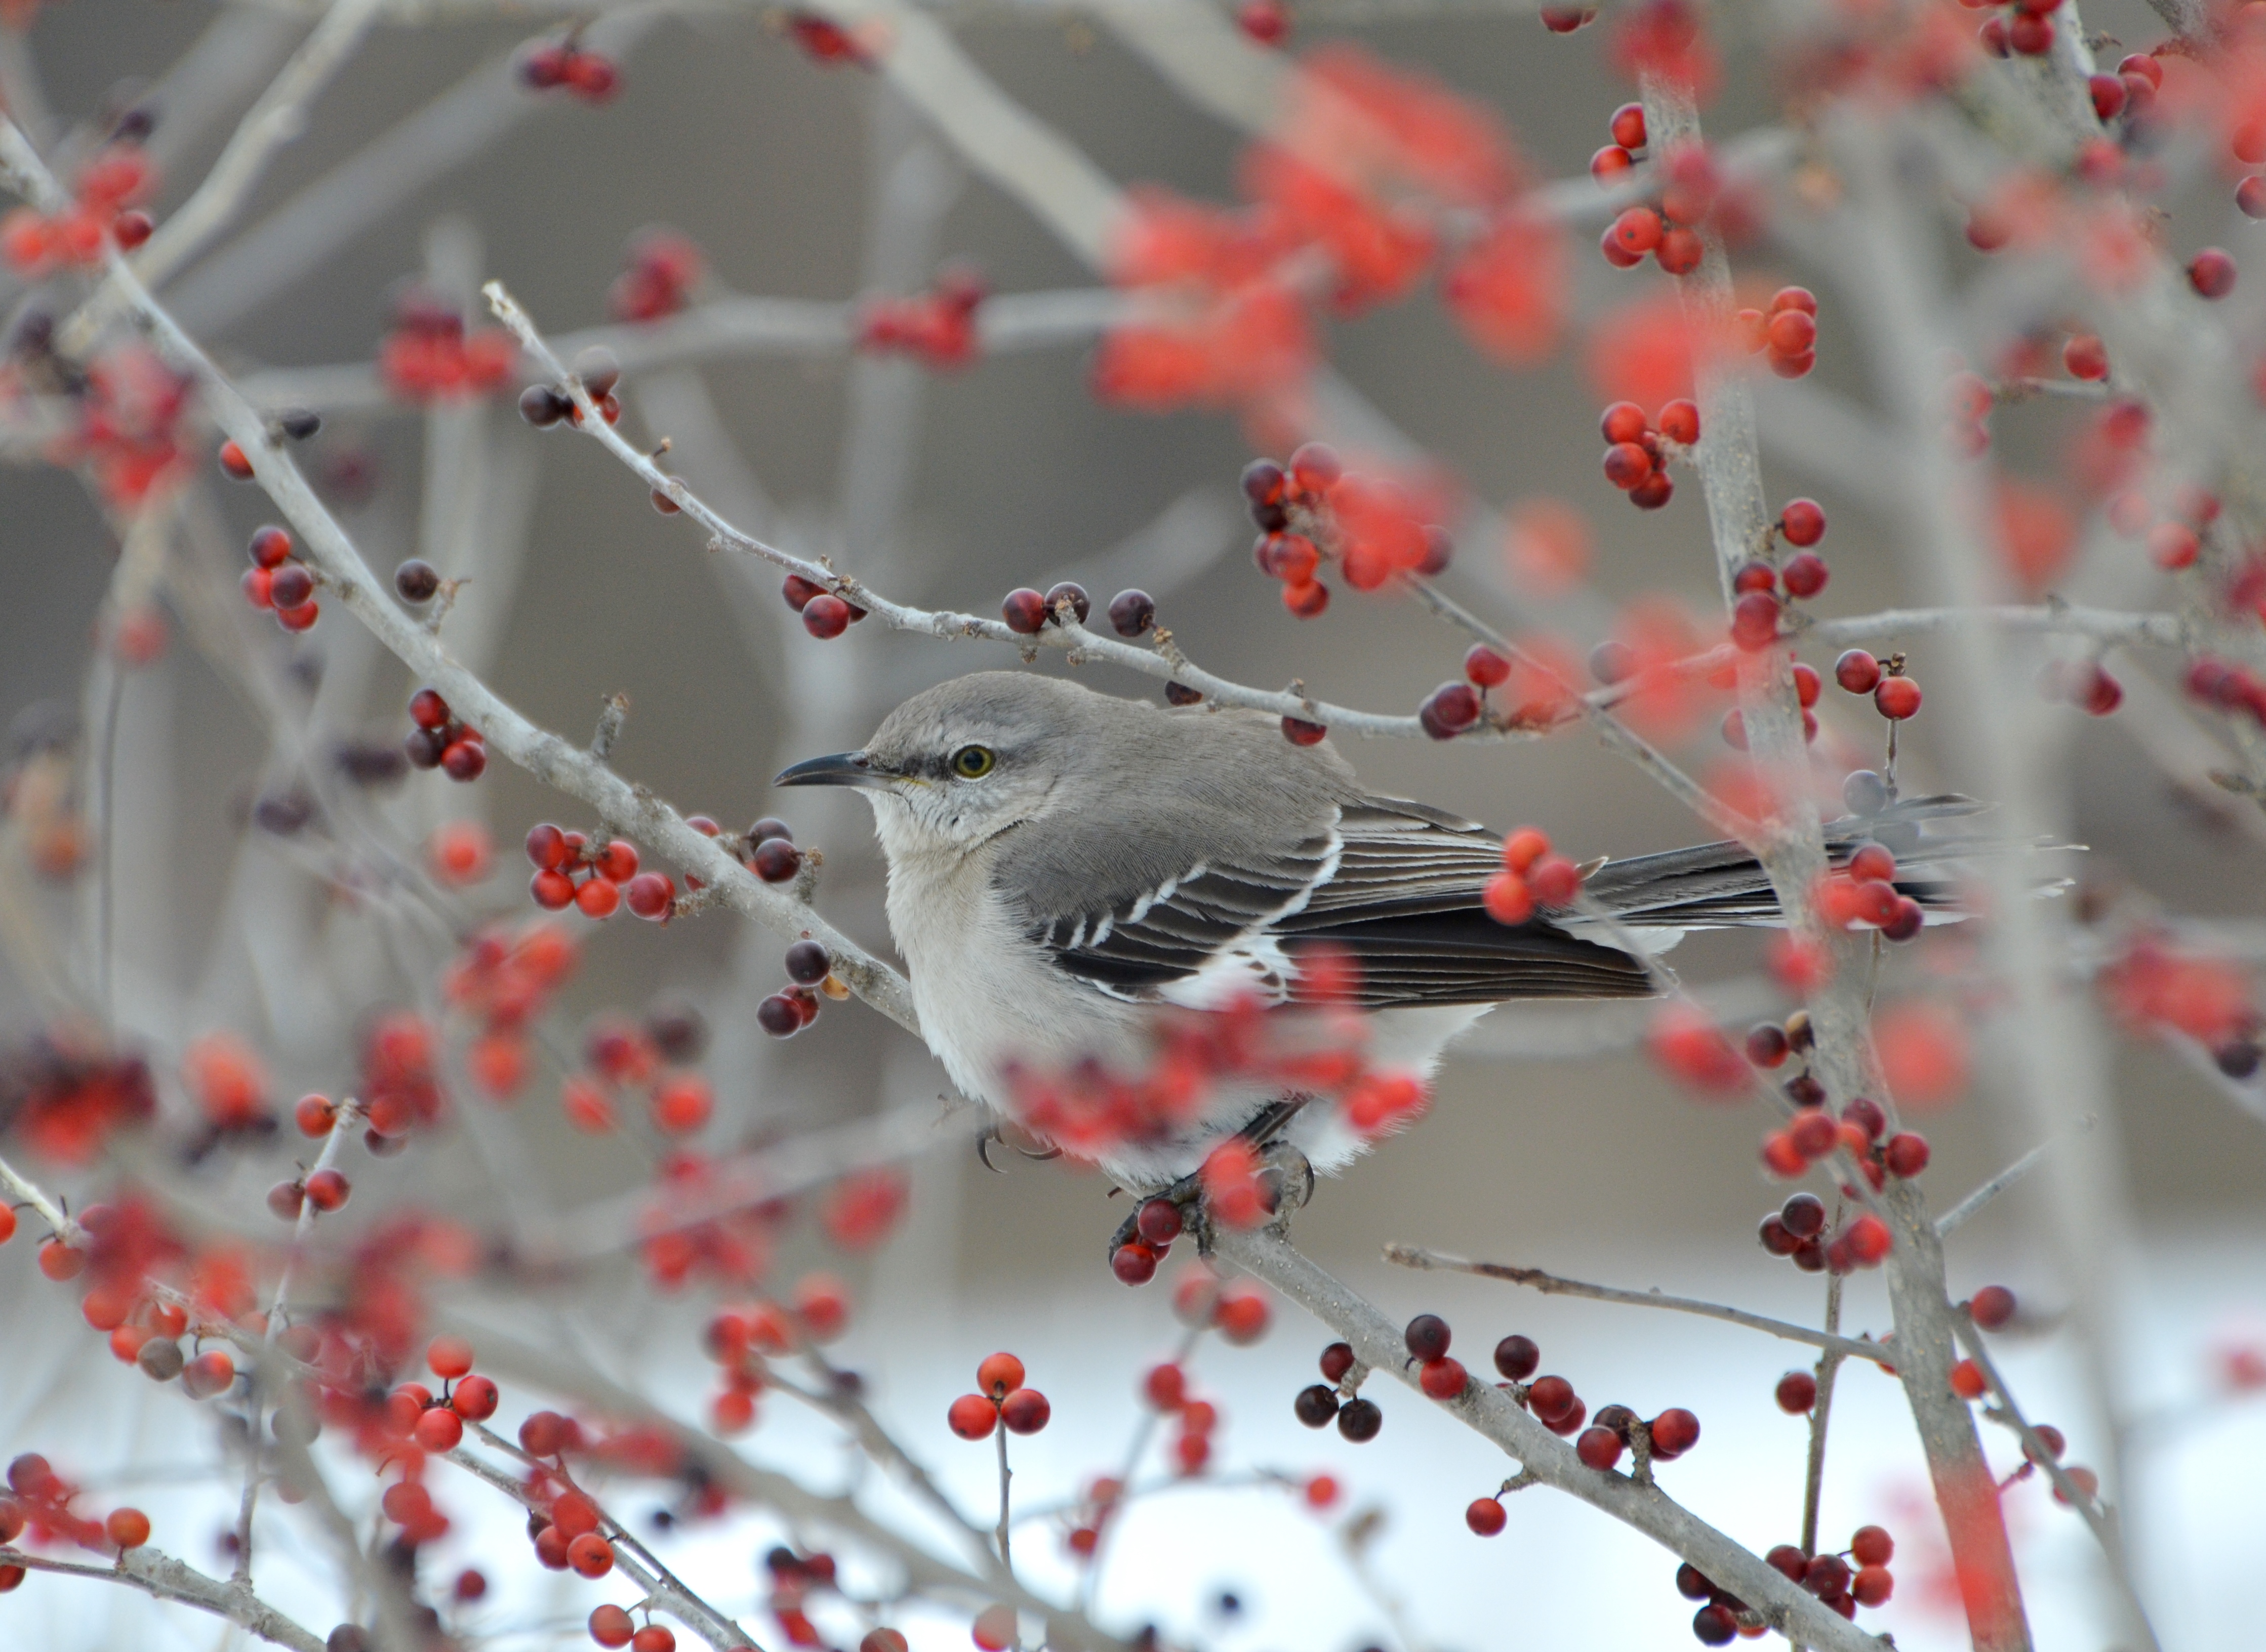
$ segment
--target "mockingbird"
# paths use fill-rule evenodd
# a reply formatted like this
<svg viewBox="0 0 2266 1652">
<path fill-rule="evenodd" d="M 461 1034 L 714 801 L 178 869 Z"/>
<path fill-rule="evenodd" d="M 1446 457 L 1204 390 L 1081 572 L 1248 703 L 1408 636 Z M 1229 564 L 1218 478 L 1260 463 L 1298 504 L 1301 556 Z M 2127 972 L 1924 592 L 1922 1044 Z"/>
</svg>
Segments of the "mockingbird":
<svg viewBox="0 0 2266 1652">
<path fill-rule="evenodd" d="M 1129 1073 L 1151 1057 L 1156 1020 L 1172 1010 L 1216 1009 L 1253 995 L 1269 1006 L 1302 1003 L 1301 953 L 1322 947 L 1351 961 L 1350 1002 L 1364 1015 L 1370 1064 L 1429 1076 L 1446 1045 L 1496 1003 L 1522 998 L 1633 998 L 1655 990 L 1646 964 L 1570 911 L 1507 925 L 1488 915 L 1480 890 L 1502 865 L 1502 840 L 1482 826 L 1424 804 L 1371 794 L 1329 746 L 1291 744 L 1273 716 L 1224 708 L 1166 709 L 1035 675 L 993 671 L 963 676 L 913 697 L 888 715 L 863 750 L 811 759 L 784 771 L 777 784 L 852 786 L 872 803 L 888 870 L 887 911 L 929 1046 L 965 1093 L 1013 1117 L 1019 1075 L 1035 1071 Z M 1719 843 L 1590 868 L 1583 892 L 1617 921 L 1614 936 L 1661 950 L 1693 928 L 1772 924 L 1779 910 L 1763 870 L 1741 844 Z M 1259 1122 L 1320 1172 L 1339 1168 L 1365 1145 L 1333 1107 L 1288 1107 L 1297 1098 L 1231 1085 L 1209 1098 L 1201 1116 L 1167 1137 L 1113 1143 L 1096 1162 L 1123 1185 L 1146 1190 L 1187 1177 L 1222 1139 Z M 1862 839 L 1900 833 L 1898 888 L 1929 905 L 1948 897 L 1949 884 L 1911 879 L 1908 869 L 1951 857 L 1919 840 L 1913 820 L 1977 807 L 1948 797 L 1898 806 L 1889 820 L 1849 817 L 1827 829 L 1841 859 Z"/>
</svg>

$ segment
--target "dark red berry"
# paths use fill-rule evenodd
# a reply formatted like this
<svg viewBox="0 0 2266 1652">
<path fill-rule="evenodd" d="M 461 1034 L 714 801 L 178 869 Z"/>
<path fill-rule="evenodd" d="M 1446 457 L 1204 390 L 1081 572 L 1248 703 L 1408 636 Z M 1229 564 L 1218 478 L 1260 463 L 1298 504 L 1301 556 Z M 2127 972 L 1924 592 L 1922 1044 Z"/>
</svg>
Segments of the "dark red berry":
<svg viewBox="0 0 2266 1652">
<path fill-rule="evenodd" d="M 1545 1376 L 1536 1379 L 1528 1391 L 1528 1405 L 1534 1414 L 1546 1423 L 1568 1414 L 1579 1400 L 1571 1383 L 1559 1376 Z"/>
<path fill-rule="evenodd" d="M 1922 693 L 1917 683 L 1907 676 L 1883 676 L 1874 690 L 1874 698 L 1876 708 L 1885 718 L 1899 721 L 1910 719 L 1917 713 L 1922 703 Z"/>
<path fill-rule="evenodd" d="M 314 588 L 313 574 L 304 566 L 295 562 L 289 562 L 275 569 L 271 576 L 269 592 L 272 604 L 279 610 L 300 607 L 311 597 Z"/>
<path fill-rule="evenodd" d="M 1924 1137 L 1911 1132 L 1899 1132 L 1890 1138 L 1883 1147 L 1883 1165 L 1890 1173 L 1907 1179 L 1919 1175 L 1926 1168 L 1931 1154 L 1929 1144 Z"/>
<path fill-rule="evenodd" d="M 1777 1384 L 1774 1393 L 1777 1404 L 1784 1411 L 1791 1414 L 1805 1414 L 1814 1407 L 1817 1395 L 1817 1381 L 1811 1372 L 1803 1370 L 1787 1372 Z"/>
<path fill-rule="evenodd" d="M 1158 1198 L 1145 1201 L 1136 1214 L 1137 1232 L 1142 1241 L 1161 1251 L 1183 1232 L 1185 1218 L 1181 1207 L 1170 1199 Z"/>
<path fill-rule="evenodd" d="M 1731 632 L 1733 642 L 1743 650 L 1751 652 L 1768 647 L 1777 635 L 1780 611 L 1778 598 L 1768 591 L 1751 591 L 1739 597 L 1734 608 Z"/>
<path fill-rule="evenodd" d="M 1976 1291 L 1969 1305 L 1971 1317 L 1979 1328 L 1991 1331 L 1999 1330 L 2013 1320 L 2018 1305 L 2014 1293 L 2004 1286 L 1990 1285 Z"/>
<path fill-rule="evenodd" d="M 1665 1411 L 1651 1421 L 1650 1429 L 1655 1457 L 1673 1458 L 1683 1454 L 1695 1446 L 1700 1433 L 1700 1425 L 1695 1414 L 1685 1408 L 1675 1407 Z"/>
<path fill-rule="evenodd" d="M 1123 1284 L 1133 1285 L 1145 1283 L 1155 1276 L 1159 1254 L 1148 1246 L 1135 1242 L 1121 1246 L 1112 1253 L 1110 1261 L 1113 1273 Z"/>
<path fill-rule="evenodd" d="M 1282 728 L 1286 738 L 1294 745 L 1309 746 L 1316 744 L 1327 737 L 1327 730 L 1324 725 L 1300 719 L 1286 716 L 1281 720 Z"/>
<path fill-rule="evenodd" d="M 467 783 L 478 778 L 485 770 L 486 760 L 485 744 L 479 740 L 467 737 L 457 740 L 446 746 L 442 754 L 440 765 L 451 779 Z"/>
<path fill-rule="evenodd" d="M 1780 579 L 1788 596 L 1800 600 L 1808 600 L 1821 592 L 1829 581 L 1830 572 L 1824 560 L 1813 553 L 1803 552 L 1790 559 L 1781 571 Z"/>
<path fill-rule="evenodd" d="M 440 576 L 430 564 L 417 559 L 409 559 L 398 566 L 395 575 L 397 594 L 406 602 L 419 606 L 430 600 L 439 590 Z"/>
<path fill-rule="evenodd" d="M 1881 682 L 1883 675 L 1880 663 L 1868 650 L 1853 648 L 1841 654 L 1835 662 L 1834 674 L 1837 683 L 1846 691 L 1853 694 L 1870 694 Z"/>
<path fill-rule="evenodd" d="M 1495 1368 L 1505 1378 L 1513 1381 L 1524 1381 L 1531 1378 L 1539 1365 L 1539 1347 L 1533 1341 L 1521 1334 L 1513 1334 L 1502 1338 L 1495 1348 L 1493 1357 Z"/>
<path fill-rule="evenodd" d="M 1341 1436 L 1351 1443 L 1364 1443 L 1375 1437 L 1381 1429 L 1383 1413 L 1375 1403 L 1365 1399 L 1356 1398 L 1343 1404 L 1337 1413 L 1337 1425 Z"/>
<path fill-rule="evenodd" d="M 751 867 L 764 881 L 774 883 L 783 882 L 795 876 L 800 868 L 801 853 L 792 843 L 782 837 L 772 837 L 757 844 L 750 860 Z"/>
<path fill-rule="evenodd" d="M 1341 1341 L 1334 1341 L 1325 1347 L 1319 1357 L 1319 1364 L 1321 1374 L 1333 1385 L 1341 1381 L 1356 1363 L 1354 1353 L 1349 1345 Z"/>
<path fill-rule="evenodd" d="M 1083 625 L 1090 613 L 1091 604 L 1089 595 L 1083 587 L 1069 581 L 1056 585 L 1046 593 L 1043 600 L 1049 617 L 1057 616 L 1061 609 L 1066 604 L 1078 623 Z"/>
<path fill-rule="evenodd" d="M 788 606 L 798 612 L 802 611 L 812 598 L 826 593 L 824 587 L 797 574 L 790 574 L 784 578 L 781 595 Z"/>
<path fill-rule="evenodd" d="M 1442 684 L 1421 704 L 1418 713 L 1420 724 L 1429 736 L 1436 740 L 1448 740 L 1478 722 L 1482 707 L 1478 691 L 1467 683 L 1458 682 Z"/>
<path fill-rule="evenodd" d="M 549 428 L 569 417 L 575 411 L 572 400 L 548 385 L 534 384 L 523 390 L 517 403 L 523 420 L 538 428 Z"/>
<path fill-rule="evenodd" d="M 1338 1395 L 1333 1387 L 1317 1383 L 1301 1390 L 1294 1400 L 1294 1412 L 1299 1421 L 1309 1428 L 1319 1429 L 1336 1419 L 1340 1407 Z"/>
<path fill-rule="evenodd" d="M 1722 1646 L 1731 1641 L 1737 1634 L 1737 1619 L 1724 1605 L 1708 1604 L 1700 1608 L 1694 1615 L 1692 1625 L 1693 1635 L 1704 1645 Z"/>
<path fill-rule="evenodd" d="M 757 1019 L 763 1030 L 772 1037 L 786 1038 L 799 1031 L 803 1024 L 799 1005 L 783 994 L 773 994 L 762 1000 L 757 1006 Z"/>
<path fill-rule="evenodd" d="M 1049 618 L 1049 611 L 1041 593 L 1029 588 L 1019 588 L 1008 594 L 1002 605 L 1003 617 L 1010 630 L 1019 634 L 1030 635 L 1039 632 Z"/>
<path fill-rule="evenodd" d="M 1749 1060 L 1757 1065 L 1767 1069 L 1773 1069 L 1782 1064 L 1787 1057 L 1790 1047 L 1783 1027 L 1774 1023 L 1761 1023 L 1751 1028 L 1746 1036 L 1745 1049 Z"/>
<path fill-rule="evenodd" d="M 255 530 L 250 538 L 248 551 L 252 559 L 258 567 L 272 570 L 281 567 L 291 555 L 294 546 L 289 534 L 281 527 L 267 525 Z"/>
<path fill-rule="evenodd" d="M 1676 1584 L 1678 1593 L 1687 1599 L 1707 1601 L 1716 1591 L 1711 1581 L 1695 1567 L 1688 1563 L 1680 1564 L 1676 1575 Z"/>
<path fill-rule="evenodd" d="M 802 624 L 810 634 L 822 640 L 839 636 L 852 622 L 851 604 L 830 593 L 822 592 L 810 597 L 801 607 Z"/>
<path fill-rule="evenodd" d="M 1575 1448 L 1580 1461 L 1591 1469 L 1601 1472 L 1612 1470 L 1618 1462 L 1624 1448 L 1624 1443 L 1620 1436 L 1610 1429 L 1594 1426 L 1584 1430 L 1577 1439 Z"/>
<path fill-rule="evenodd" d="M 1134 588 L 1122 591 L 1111 600 L 1108 611 L 1112 626 L 1120 636 L 1129 638 L 1144 635 L 1154 625 L 1157 613 L 1156 603 L 1145 592 Z"/>
<path fill-rule="evenodd" d="M 1421 1362 L 1435 1361 L 1444 1356 L 1451 1344 L 1452 1332 L 1441 1316 L 1427 1312 L 1417 1315 L 1409 1321 L 1404 1330 L 1404 1341 L 1412 1357 Z"/>
<path fill-rule="evenodd" d="M 1507 1513 L 1502 1502 L 1497 1498 L 1486 1497 L 1473 1500 L 1467 1507 L 1465 1516 L 1467 1526 L 1476 1535 L 1486 1537 L 1498 1535 L 1504 1528 L 1507 1522 Z"/>
<path fill-rule="evenodd" d="M 823 980 L 831 969 L 830 957 L 824 945 L 814 939 L 805 939 L 795 942 L 788 947 L 785 955 L 785 966 L 790 979 L 800 984 L 813 985 Z"/>
</svg>

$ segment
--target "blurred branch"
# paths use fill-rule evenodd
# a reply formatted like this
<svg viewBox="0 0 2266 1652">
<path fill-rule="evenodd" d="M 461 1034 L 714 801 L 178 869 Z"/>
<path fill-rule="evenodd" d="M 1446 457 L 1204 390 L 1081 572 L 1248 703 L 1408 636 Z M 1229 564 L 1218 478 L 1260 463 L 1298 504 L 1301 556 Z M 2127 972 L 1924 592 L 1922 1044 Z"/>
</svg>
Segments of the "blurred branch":
<svg viewBox="0 0 2266 1652">
<path fill-rule="evenodd" d="M 1864 1359 L 1893 1371 L 1890 1351 L 1871 1341 L 1848 1338 L 1704 1300 L 1595 1284 L 1555 1276 L 1541 1269 L 1475 1261 L 1411 1245 L 1392 1243 L 1385 1246 L 1384 1260 L 1405 1268 L 1452 1271 L 1509 1281 L 1549 1295 L 1562 1295 L 1623 1305 L 1664 1309 L 1714 1319 L 1786 1340 L 1809 1344 L 1841 1357 Z"/>
<path fill-rule="evenodd" d="M 266 1641 L 294 1648 L 294 1652 L 325 1652 L 325 1641 L 248 1592 L 198 1572 L 171 1556 L 146 1546 L 121 1553 L 114 1567 L 99 1567 L 67 1562 L 7 1547 L 0 1547 L 0 1565 L 119 1583 L 142 1590 L 157 1599 L 184 1604 L 227 1619 Z"/>
<path fill-rule="evenodd" d="M 161 287 L 233 216 L 260 180 L 275 155 L 305 130 L 308 106 L 357 48 L 384 0 L 333 0 L 309 36 L 253 106 L 194 194 L 162 222 L 131 261 L 137 276 L 146 287 Z M 67 354 L 83 354 L 104 323 L 121 308 L 115 288 L 104 285 L 58 331 L 58 342 Z"/>
</svg>

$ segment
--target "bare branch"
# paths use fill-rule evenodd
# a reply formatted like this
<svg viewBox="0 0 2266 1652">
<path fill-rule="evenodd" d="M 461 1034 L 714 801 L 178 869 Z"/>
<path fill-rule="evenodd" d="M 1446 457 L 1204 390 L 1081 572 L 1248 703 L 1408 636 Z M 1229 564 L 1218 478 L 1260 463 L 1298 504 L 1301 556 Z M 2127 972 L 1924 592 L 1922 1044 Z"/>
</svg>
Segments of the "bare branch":
<svg viewBox="0 0 2266 1652">
<path fill-rule="evenodd" d="M 141 1590 L 157 1599 L 187 1605 L 230 1621 L 265 1641 L 301 1652 L 325 1652 L 325 1640 L 281 1614 L 251 1593 L 201 1573 L 164 1553 L 147 1547 L 123 1552 L 115 1566 L 107 1568 L 67 1562 L 11 1548 L 0 1547 L 0 1565 L 121 1583 Z"/>
<path fill-rule="evenodd" d="M 1385 1246 L 1384 1260 L 1407 1268 L 1459 1272 L 1509 1281 L 1549 1295 L 1563 1295 L 1624 1305 L 1670 1310 L 1710 1318 L 1824 1349 L 1838 1357 L 1859 1357 L 1893 1371 L 1893 1351 L 1867 1341 L 1855 1340 L 1705 1300 L 1595 1284 L 1558 1277 L 1540 1269 L 1476 1261 L 1396 1242 Z"/>
</svg>

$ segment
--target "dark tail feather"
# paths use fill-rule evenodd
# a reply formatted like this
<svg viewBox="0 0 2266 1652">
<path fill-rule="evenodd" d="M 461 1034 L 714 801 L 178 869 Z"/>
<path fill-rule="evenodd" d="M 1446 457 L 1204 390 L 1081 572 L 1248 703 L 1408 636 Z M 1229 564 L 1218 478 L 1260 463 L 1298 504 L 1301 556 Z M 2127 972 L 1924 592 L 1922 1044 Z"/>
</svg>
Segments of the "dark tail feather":
<svg viewBox="0 0 2266 1652">
<path fill-rule="evenodd" d="M 1767 926 L 1783 920 L 1775 895 L 1754 854 L 1740 843 L 1726 841 L 1606 863 L 1586 881 L 1586 891 L 1625 922 L 1649 926 L 1687 928 Z M 1844 865 L 1856 846 L 1876 841 L 1897 855 L 1897 888 L 1931 910 L 1956 910 L 1959 884 L 1948 868 L 1985 854 L 2080 845 L 2014 842 L 1969 833 L 1929 834 L 1926 822 L 1965 819 L 1985 812 L 1991 806 L 1955 793 L 1902 800 L 1877 815 L 1845 816 L 1824 825 L 1824 837 L 1833 865 Z"/>
</svg>

